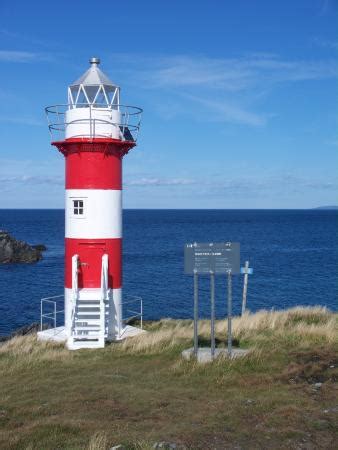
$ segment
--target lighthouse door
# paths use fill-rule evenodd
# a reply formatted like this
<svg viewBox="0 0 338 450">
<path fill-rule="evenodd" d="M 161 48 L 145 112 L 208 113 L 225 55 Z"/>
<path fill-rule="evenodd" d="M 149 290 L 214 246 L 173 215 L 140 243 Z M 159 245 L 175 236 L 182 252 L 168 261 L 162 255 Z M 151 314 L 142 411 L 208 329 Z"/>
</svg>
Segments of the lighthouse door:
<svg viewBox="0 0 338 450">
<path fill-rule="evenodd" d="M 79 243 L 79 287 L 86 288 L 99 288 L 101 285 L 101 279 L 102 257 L 104 255 L 106 248 L 105 242 L 92 242 L 90 243 Z"/>
</svg>

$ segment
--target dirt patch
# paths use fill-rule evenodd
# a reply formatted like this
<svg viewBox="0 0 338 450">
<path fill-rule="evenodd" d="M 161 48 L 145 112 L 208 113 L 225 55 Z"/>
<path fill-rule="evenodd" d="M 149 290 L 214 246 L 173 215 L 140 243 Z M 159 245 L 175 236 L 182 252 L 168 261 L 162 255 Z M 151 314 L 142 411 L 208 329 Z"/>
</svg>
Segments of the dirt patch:
<svg viewBox="0 0 338 450">
<path fill-rule="evenodd" d="M 294 352 L 290 353 L 290 358 L 292 361 L 286 368 L 278 378 L 284 382 L 293 383 L 303 383 L 305 382 L 309 384 L 318 383 L 322 383 L 329 381 L 336 383 L 338 380 L 338 353 L 332 349 L 320 348 L 321 349 Z"/>
</svg>

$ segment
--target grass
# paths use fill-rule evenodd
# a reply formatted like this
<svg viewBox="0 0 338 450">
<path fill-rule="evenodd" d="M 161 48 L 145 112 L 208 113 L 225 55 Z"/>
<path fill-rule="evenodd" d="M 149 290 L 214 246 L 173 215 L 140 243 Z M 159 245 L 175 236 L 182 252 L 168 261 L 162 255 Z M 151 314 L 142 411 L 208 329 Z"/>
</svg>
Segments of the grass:
<svg viewBox="0 0 338 450">
<path fill-rule="evenodd" d="M 284 449 L 335 449 L 338 436 L 338 316 L 323 308 L 299 308 L 283 311 L 262 311 L 233 319 L 234 339 L 240 347 L 252 349 L 246 358 L 235 360 L 220 360 L 204 366 L 180 359 L 180 352 L 192 344 L 193 323 L 188 320 L 163 320 L 147 324 L 148 333 L 108 346 L 104 349 L 69 352 L 63 346 L 37 341 L 35 335 L 14 338 L 0 346 L 0 449 L 79 449 L 104 450 L 120 443 L 131 449 L 150 449 L 156 441 L 176 442 L 178 448 L 199 449 L 249 448 Z M 217 321 L 216 326 L 219 345 L 226 345 L 226 321 Z M 201 341 L 208 344 L 210 325 L 209 321 L 201 321 L 199 328 Z"/>
</svg>

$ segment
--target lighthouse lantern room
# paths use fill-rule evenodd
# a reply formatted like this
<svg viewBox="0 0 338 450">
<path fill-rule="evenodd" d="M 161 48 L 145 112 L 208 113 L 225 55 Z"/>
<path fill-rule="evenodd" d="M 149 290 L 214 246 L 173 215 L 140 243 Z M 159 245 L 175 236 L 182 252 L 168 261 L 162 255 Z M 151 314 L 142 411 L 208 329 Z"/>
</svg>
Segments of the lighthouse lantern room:
<svg viewBox="0 0 338 450">
<path fill-rule="evenodd" d="M 139 330 L 132 327 L 124 328 L 122 320 L 122 159 L 136 144 L 142 110 L 136 107 L 120 105 L 120 88 L 112 82 L 98 67 L 100 62 L 99 58 L 91 58 L 89 69 L 68 88 L 68 104 L 51 106 L 46 108 L 53 145 L 65 156 L 65 258 L 64 327 L 56 327 L 52 333 L 41 330 L 38 335 L 40 339 L 65 340 L 69 349 L 104 347 L 106 340 L 118 340 L 131 334 L 137 334 Z"/>
</svg>

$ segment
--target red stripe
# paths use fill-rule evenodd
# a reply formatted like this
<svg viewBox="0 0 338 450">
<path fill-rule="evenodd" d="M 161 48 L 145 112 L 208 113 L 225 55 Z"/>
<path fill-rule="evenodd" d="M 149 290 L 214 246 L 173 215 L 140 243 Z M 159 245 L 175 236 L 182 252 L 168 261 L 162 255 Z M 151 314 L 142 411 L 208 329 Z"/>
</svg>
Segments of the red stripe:
<svg viewBox="0 0 338 450">
<path fill-rule="evenodd" d="M 101 272 L 102 258 L 103 254 L 108 254 L 109 266 L 108 270 L 109 274 L 109 288 L 120 288 L 122 284 L 122 239 L 81 239 L 65 238 L 65 288 L 72 288 L 72 256 L 76 254 L 79 255 L 80 267 L 79 265 L 78 283 L 80 288 L 99 288 L 101 284 Z"/>
<path fill-rule="evenodd" d="M 119 156 L 112 154 L 106 154 L 102 152 L 82 152 L 78 153 L 71 153 L 66 156 L 66 189 L 111 189 L 122 190 L 121 159 Z"/>
<path fill-rule="evenodd" d="M 137 144 L 133 141 L 122 141 L 118 139 L 106 138 L 71 138 L 63 141 L 56 141 L 52 142 L 52 145 L 56 146 L 63 155 L 67 156 L 72 153 L 85 152 L 103 152 L 106 154 L 114 154 L 120 157 L 122 157 L 129 152 L 129 150 Z"/>
</svg>

